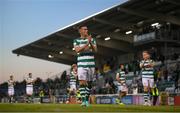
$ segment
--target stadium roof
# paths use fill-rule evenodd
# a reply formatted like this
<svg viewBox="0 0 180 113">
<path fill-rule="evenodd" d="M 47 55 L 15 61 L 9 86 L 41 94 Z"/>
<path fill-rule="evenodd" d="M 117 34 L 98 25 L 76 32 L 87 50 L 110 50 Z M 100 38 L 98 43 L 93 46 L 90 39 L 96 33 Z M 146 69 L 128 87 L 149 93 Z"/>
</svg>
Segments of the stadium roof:
<svg viewBox="0 0 180 113">
<path fill-rule="evenodd" d="M 100 57 L 104 57 L 115 56 L 134 52 L 133 41 L 133 36 L 142 30 L 143 27 L 148 26 L 152 24 L 157 22 L 162 23 L 166 22 L 178 25 L 180 25 L 180 0 L 130 0 L 122 4 L 119 4 L 104 10 L 79 21 L 69 25 L 54 32 L 38 40 L 26 45 L 16 49 L 12 52 L 18 55 L 23 55 L 55 62 L 66 64 L 71 64 L 76 62 L 76 53 L 72 50 L 73 46 L 73 40 L 79 36 L 77 29 L 78 25 L 86 24 L 93 37 L 95 37 L 97 41 L 98 49 L 96 56 Z M 108 37 L 112 38 L 107 41 L 103 40 Z"/>
</svg>

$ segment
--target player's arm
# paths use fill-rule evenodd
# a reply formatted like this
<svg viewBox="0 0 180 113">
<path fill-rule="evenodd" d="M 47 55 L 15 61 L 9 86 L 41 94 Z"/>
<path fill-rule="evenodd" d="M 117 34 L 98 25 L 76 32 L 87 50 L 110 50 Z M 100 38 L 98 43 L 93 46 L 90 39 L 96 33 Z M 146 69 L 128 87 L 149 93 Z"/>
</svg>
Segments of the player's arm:
<svg viewBox="0 0 180 113">
<path fill-rule="evenodd" d="M 75 77 L 76 81 L 78 77 L 76 75 Z"/>
<path fill-rule="evenodd" d="M 93 51 L 96 52 L 97 52 L 97 47 L 96 42 L 93 38 L 93 41 L 91 35 L 90 36 L 89 34 L 88 39 L 90 45 L 90 49 L 91 47 Z"/>
<path fill-rule="evenodd" d="M 74 74 L 76 81 L 78 77 L 77 78 L 77 74 Z"/>
<path fill-rule="evenodd" d="M 73 75 L 73 71 L 72 74 L 75 78 L 76 80 L 77 78 L 78 75 L 74 73 Z"/>
<path fill-rule="evenodd" d="M 10 86 L 10 80 L 8 80 L 8 86 Z"/>
<path fill-rule="evenodd" d="M 154 67 L 155 63 L 153 60 L 151 60 L 149 65 L 147 66 L 150 67 Z"/>
<path fill-rule="evenodd" d="M 73 44 L 76 52 L 78 53 L 88 49 L 90 48 L 88 47 L 89 43 L 88 43 L 83 46 L 81 48 L 76 40 L 74 40 Z"/>
<path fill-rule="evenodd" d="M 28 80 L 26 80 L 26 84 L 30 84 L 31 82 Z"/>
<path fill-rule="evenodd" d="M 78 53 L 83 51 L 87 49 L 89 44 L 87 44 L 81 47 L 77 46 L 74 46 L 76 52 Z"/>
<path fill-rule="evenodd" d="M 140 62 L 140 66 L 139 64 L 140 68 L 144 68 L 144 63 L 142 62 Z"/>
<path fill-rule="evenodd" d="M 97 46 L 91 43 L 90 44 L 90 45 L 93 51 L 96 52 L 97 52 Z"/>
<path fill-rule="evenodd" d="M 29 78 L 25 78 L 26 84 L 29 84 L 30 83 L 28 79 Z"/>
<path fill-rule="evenodd" d="M 37 79 L 32 79 L 31 83 L 34 84 L 36 80 Z"/>
<path fill-rule="evenodd" d="M 119 81 L 120 81 L 120 77 L 119 79 L 120 74 L 118 72 L 116 75 L 116 80 Z"/>
</svg>

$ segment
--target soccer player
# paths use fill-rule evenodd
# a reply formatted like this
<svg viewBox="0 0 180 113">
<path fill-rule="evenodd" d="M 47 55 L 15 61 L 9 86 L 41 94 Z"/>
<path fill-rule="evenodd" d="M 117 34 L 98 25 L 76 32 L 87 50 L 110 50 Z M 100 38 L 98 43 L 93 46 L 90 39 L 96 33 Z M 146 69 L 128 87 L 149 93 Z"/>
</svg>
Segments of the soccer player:
<svg viewBox="0 0 180 113">
<path fill-rule="evenodd" d="M 80 84 L 79 90 L 82 98 L 82 102 L 81 106 L 89 106 L 89 100 L 90 90 L 92 86 L 92 81 L 94 77 L 95 67 L 95 60 L 94 53 L 97 52 L 97 47 L 95 39 L 91 37 L 92 36 L 88 34 L 88 30 L 87 26 L 83 25 L 79 27 L 80 38 L 75 39 L 73 43 L 75 50 L 77 54 L 77 58 L 78 72 L 79 86 Z"/>
<path fill-rule="evenodd" d="M 126 80 L 125 75 L 126 77 L 124 65 L 120 65 L 120 69 L 117 71 L 116 76 L 116 80 L 117 80 L 119 84 L 118 83 L 119 87 L 118 89 L 119 93 L 119 99 L 121 101 L 116 104 L 124 105 L 122 102 L 122 98 L 126 96 L 128 90 L 127 89 Z"/>
<path fill-rule="evenodd" d="M 141 72 L 142 76 L 142 81 L 144 89 L 144 105 L 148 105 L 151 106 L 150 96 L 152 89 L 153 91 L 154 81 L 154 61 L 150 59 L 150 53 L 149 55 L 148 51 L 143 51 L 142 53 L 143 59 L 140 63 Z"/>
<path fill-rule="evenodd" d="M 14 89 L 15 82 L 13 76 L 14 75 L 11 75 L 9 80 L 8 81 L 8 90 L 9 102 L 12 103 L 13 103 Z"/>
<path fill-rule="evenodd" d="M 28 101 L 26 102 L 32 102 L 32 97 L 33 99 L 32 95 L 33 97 L 33 87 L 34 81 L 32 77 L 32 73 L 29 73 L 27 78 L 26 79 L 26 93 Z"/>
<path fill-rule="evenodd" d="M 77 65 L 75 64 L 73 64 L 71 68 L 70 79 L 69 84 L 70 82 L 70 94 L 76 94 L 76 90 L 77 88 L 76 89 L 77 84 L 76 86 L 77 78 Z"/>
</svg>

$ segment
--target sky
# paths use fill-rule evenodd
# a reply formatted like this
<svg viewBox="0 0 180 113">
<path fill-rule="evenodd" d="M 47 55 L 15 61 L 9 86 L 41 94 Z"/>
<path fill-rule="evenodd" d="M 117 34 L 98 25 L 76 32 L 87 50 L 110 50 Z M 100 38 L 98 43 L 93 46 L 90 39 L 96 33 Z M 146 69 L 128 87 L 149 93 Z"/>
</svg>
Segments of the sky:
<svg viewBox="0 0 180 113">
<path fill-rule="evenodd" d="M 47 61 L 43 60 L 20 55 L 19 57 L 15 54 L 12 53 L 12 50 L 37 40 L 63 27 L 73 23 L 79 20 L 105 9 L 124 2 L 128 0 L 0 0 L 0 83 L 8 80 L 10 75 L 14 76 L 15 80 L 20 81 L 30 72 L 32 73 L 34 78 L 39 77 L 45 80 L 46 78 L 70 68 L 70 66 L 62 64 Z"/>
</svg>

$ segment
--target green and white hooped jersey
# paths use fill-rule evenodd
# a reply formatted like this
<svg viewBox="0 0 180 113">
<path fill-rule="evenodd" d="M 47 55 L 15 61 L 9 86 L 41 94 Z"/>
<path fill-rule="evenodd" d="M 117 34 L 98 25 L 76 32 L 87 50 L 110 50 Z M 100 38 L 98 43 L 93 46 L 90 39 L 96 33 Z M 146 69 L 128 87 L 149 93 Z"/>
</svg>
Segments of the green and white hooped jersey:
<svg viewBox="0 0 180 113">
<path fill-rule="evenodd" d="M 91 49 L 91 51 L 81 52 L 76 55 L 78 55 L 77 60 L 78 69 L 79 67 L 88 68 L 95 67 L 95 62 L 94 53 Z M 78 38 L 76 39 L 75 39 L 73 43 L 74 47 L 78 46 L 81 47 L 88 43 L 88 39 L 87 38 L 83 39 L 82 38 Z M 92 38 L 91 43 L 94 45 L 96 45 L 96 42 L 94 38 Z"/>
<path fill-rule="evenodd" d="M 118 82 L 125 84 L 126 82 L 126 77 L 125 79 L 126 74 L 125 76 L 125 71 L 124 71 L 120 69 L 117 71 L 117 73 L 119 76 L 120 81 Z"/>
<path fill-rule="evenodd" d="M 10 88 L 14 87 L 14 81 L 12 80 L 8 80 L 8 87 Z"/>
<path fill-rule="evenodd" d="M 70 74 L 70 82 L 69 80 L 70 84 L 70 85 L 75 84 L 76 84 L 76 80 L 75 75 L 77 74 L 72 71 Z"/>
<path fill-rule="evenodd" d="M 154 78 L 154 68 L 152 67 L 146 67 L 142 68 L 141 72 L 142 76 L 142 78 Z M 155 61 L 148 59 L 150 60 L 142 60 L 140 63 L 140 64 L 145 66 L 148 65 L 155 63 L 153 62 Z"/>
<path fill-rule="evenodd" d="M 29 78 L 29 76 L 26 80 L 26 86 L 33 86 L 33 78 Z"/>
</svg>

